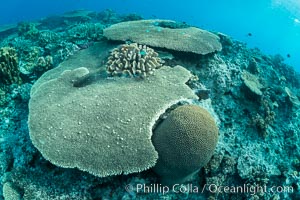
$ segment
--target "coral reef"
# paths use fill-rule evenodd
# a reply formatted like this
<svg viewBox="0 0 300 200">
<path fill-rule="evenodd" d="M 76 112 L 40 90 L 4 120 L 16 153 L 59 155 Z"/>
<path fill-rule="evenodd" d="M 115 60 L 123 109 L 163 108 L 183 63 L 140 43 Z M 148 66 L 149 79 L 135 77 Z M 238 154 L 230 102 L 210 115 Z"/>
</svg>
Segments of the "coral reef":
<svg viewBox="0 0 300 200">
<path fill-rule="evenodd" d="M 278 103 L 276 101 L 274 102 L 272 101 L 269 88 L 263 92 L 265 93 L 261 93 L 261 96 L 255 99 L 259 102 L 258 112 L 252 112 L 252 121 L 249 123 L 254 126 L 260 135 L 264 138 L 268 135 L 268 130 L 275 120 L 276 114 L 275 109 L 276 111 L 278 107 Z"/>
<path fill-rule="evenodd" d="M 121 15 L 115 12 L 111 9 L 107 9 L 98 13 L 96 18 L 98 22 L 99 20 L 101 23 L 109 25 L 114 24 L 121 22 L 130 21 L 140 20 L 144 19 L 139 15 L 130 13 L 129 14 Z"/>
<path fill-rule="evenodd" d="M 55 67 L 61 62 L 68 58 L 77 51 L 88 48 L 94 44 L 94 42 L 101 41 L 103 38 L 103 28 L 108 26 L 110 24 L 124 21 L 141 19 L 141 17 L 133 14 L 125 15 L 120 15 L 110 10 L 103 11 L 99 13 L 85 10 L 76 10 L 60 15 L 47 17 L 37 21 L 38 22 L 22 22 L 8 26 L 0 26 L 0 47 L 5 47 L 7 46 L 15 48 L 19 58 L 20 70 L 26 82 L 34 80 L 42 75 L 46 71 Z"/>
<path fill-rule="evenodd" d="M 189 87 L 184 84 L 192 76 L 188 71 L 179 66 L 172 68 L 165 66 L 155 71 L 155 76 L 150 76 L 141 82 L 131 79 L 116 78 L 113 82 L 109 79 L 100 79 L 94 84 L 90 84 L 84 87 L 73 87 L 72 81 L 87 74 L 89 70 L 85 68 L 77 68 L 77 61 L 91 59 L 97 64 L 101 59 L 97 56 L 93 57 L 86 51 L 86 57 L 78 56 L 55 69 L 47 72 L 32 88 L 29 106 L 29 124 L 30 136 L 34 145 L 40 150 L 46 159 L 59 166 L 72 168 L 76 167 L 102 177 L 124 173 L 127 174 L 142 171 L 154 166 L 157 158 L 157 154 L 150 140 L 154 123 L 163 112 L 172 105 L 184 99 L 197 99 L 197 97 Z M 119 106 L 121 102 L 129 102 L 124 106 Z M 62 74 L 57 74 L 58 69 L 62 70 Z M 165 95 L 169 91 L 175 91 L 171 94 Z M 98 45 L 93 47 L 100 49 L 101 45 Z M 87 49 L 93 52 L 93 48 Z M 48 80 L 47 76 L 53 77 Z M 74 70 L 70 71 L 72 66 Z"/>
<path fill-rule="evenodd" d="M 288 179 L 287 171 L 294 169 L 291 165 L 290 159 L 299 158 L 299 146 L 286 144 L 286 137 L 298 141 L 295 137 L 300 134 L 297 130 L 299 126 L 296 115 L 299 111 L 292 111 L 285 94 L 284 87 L 297 84 L 298 75 L 282 62 L 278 68 L 278 62 L 273 61 L 271 57 L 266 56 L 256 49 L 247 49 L 245 44 L 235 41 L 228 42 L 229 38 L 225 40 L 227 45 L 222 44 L 226 52 L 222 52 L 211 57 L 213 58 L 200 60 L 200 64 L 194 64 L 194 66 L 189 66 L 207 88 L 211 88 L 210 92 L 210 96 L 213 106 L 221 121 L 220 126 L 219 145 L 218 143 L 216 154 L 213 158 L 218 158 L 217 164 L 217 169 L 209 164 L 207 170 L 203 175 L 207 184 L 213 183 L 219 185 L 239 185 L 264 186 L 269 189 L 272 186 L 282 186 L 290 189 L 283 193 L 260 193 L 254 194 L 246 193 L 242 194 L 232 193 L 228 194 L 222 193 L 213 193 L 209 192 L 212 197 L 216 199 L 247 198 L 257 198 L 262 199 L 283 198 L 292 199 L 299 196 L 299 190 L 291 184 L 284 182 Z M 241 77 L 244 70 L 251 71 L 265 88 L 261 90 L 262 96 L 252 93 L 249 88 L 245 88 L 254 95 L 256 100 L 245 95 L 245 90 L 241 90 L 245 84 Z M 252 123 L 253 117 L 259 114 L 262 121 L 262 128 L 253 129 Z M 228 174 L 225 170 L 225 162 L 222 158 L 225 156 L 235 161 Z M 259 70 L 256 72 L 249 69 L 249 64 L 254 59 Z M 282 82 L 282 76 L 291 78 L 290 81 Z M 256 137 L 265 133 L 266 133 L 265 137 Z"/>
<path fill-rule="evenodd" d="M 269 103 L 273 101 L 270 100 L 270 98 L 268 95 L 264 95 L 263 97 L 262 95 L 261 102 L 260 113 L 258 113 L 252 118 L 253 122 L 253 124 L 257 129 L 260 134 L 264 137 L 268 136 L 267 135 L 267 130 L 270 125 L 275 121 L 275 117 L 276 115 L 274 111 L 274 104 Z"/>
<path fill-rule="evenodd" d="M 48 45 L 52 43 L 56 43 L 60 41 L 61 39 L 59 34 L 53 31 L 47 30 L 42 30 L 44 31 L 40 31 L 38 35 L 38 39 L 39 43 L 40 46 L 44 46 Z"/>
<path fill-rule="evenodd" d="M 53 57 L 49 55 L 48 55 L 44 57 L 42 48 L 35 46 L 33 46 L 28 49 L 26 53 L 24 53 L 24 57 L 22 57 L 19 65 L 20 72 L 25 75 L 36 74 L 41 74 L 46 71 L 52 68 L 54 64 Z"/>
<path fill-rule="evenodd" d="M 155 69 L 161 67 L 162 63 L 161 59 L 159 58 L 157 53 L 153 49 L 148 47 L 145 45 L 140 45 L 136 43 L 128 44 L 121 45 L 117 48 L 113 49 L 109 58 L 107 62 L 107 70 L 108 74 L 113 76 L 118 75 L 129 75 L 130 77 L 135 76 L 140 76 L 145 77 L 148 75 L 153 73 Z"/>
<path fill-rule="evenodd" d="M 53 165 L 33 146 L 29 136 L 28 125 L 28 103 L 30 96 L 30 90 L 33 82 L 32 94 L 36 92 L 47 81 L 51 82 L 66 70 L 73 70 L 79 67 L 87 67 L 92 75 L 77 90 L 97 84 L 99 80 L 107 79 L 113 82 L 120 77 L 106 77 L 105 64 L 110 50 L 118 46 L 100 37 L 94 45 L 94 39 L 89 39 L 85 45 L 74 40 L 65 32 L 80 24 L 99 23 L 106 27 L 118 22 L 141 19 L 141 17 L 134 15 L 119 15 L 108 9 L 100 13 L 86 12 L 86 17 L 76 17 L 59 15 L 43 18 L 34 24 L 39 33 L 26 38 L 18 33 L 16 26 L 0 31 L 0 48 L 14 48 L 18 56 L 19 65 L 30 64 L 31 60 L 26 61 L 27 55 L 39 49 L 35 61 L 40 57 L 52 56 L 53 66 L 50 73 L 43 71 L 26 75 L 21 73 L 23 84 L 0 84 L 0 178 L 1 182 L 0 199 L 7 198 L 10 192 L 20 195 L 20 199 L 36 199 L 43 200 L 56 199 L 67 200 L 90 199 L 225 199 L 260 199 L 264 200 L 275 199 L 285 199 L 289 200 L 300 199 L 300 114 L 298 105 L 300 82 L 300 77 L 293 67 L 286 65 L 283 57 L 279 55 L 269 56 L 257 49 L 249 49 L 246 44 L 234 40 L 228 36 L 217 32 L 223 50 L 203 56 L 163 49 L 169 56 L 160 55 L 167 65 L 173 67 L 179 64 L 192 72 L 194 78 L 186 84 L 196 91 L 201 100 L 194 100 L 192 103 L 206 108 L 216 120 L 219 128 L 219 140 L 213 156 L 207 165 L 198 172 L 190 182 L 177 186 L 184 191 L 171 191 L 163 193 L 151 190 L 156 186 L 160 188 L 158 176 L 151 170 L 125 175 L 112 176 L 101 178 L 77 169 L 67 169 Z M 244 70 L 254 75 L 261 85 L 262 96 L 250 91 L 241 78 Z M 185 24 L 163 22 L 152 26 L 158 31 L 162 28 L 177 30 L 187 28 Z M 212 186 L 228 186 L 233 189 L 239 187 L 245 187 L 248 191 L 232 190 L 228 192 L 212 190 Z M 257 127 L 253 120 L 258 114 L 262 120 L 261 128 Z M 186 190 L 191 185 L 199 188 L 198 192 Z M 69 64 L 62 68 L 57 66 L 65 59 Z M 264 187 L 268 191 L 252 191 L 253 188 Z M 129 102 L 122 101 L 117 107 L 126 107 Z M 148 76 L 144 79 L 135 79 L 137 84 L 153 76 Z M 146 191 L 137 190 L 137 186 L 145 186 Z M 166 91 L 165 95 L 172 94 L 176 90 Z M 270 191 L 273 186 L 279 191 Z M 153 97 L 153 93 L 146 98 Z M 132 90 L 126 94 L 130 95 Z M 41 75 L 42 79 L 37 80 Z"/>
<path fill-rule="evenodd" d="M 0 49 L 0 83 L 4 84 L 8 84 L 17 83 L 17 84 L 21 83 L 21 79 L 19 74 L 18 65 L 18 59 L 17 54 L 15 49 L 10 47 L 3 47 L 1 48 Z"/>
<path fill-rule="evenodd" d="M 217 51 L 221 51 L 222 46 L 217 35 L 201 29 L 193 27 L 183 28 L 182 29 L 180 25 L 178 29 L 176 25 L 170 28 L 170 24 L 175 24 L 176 22 L 169 20 L 140 20 L 136 21 L 132 21 L 115 24 L 103 30 L 103 35 L 110 40 L 125 41 L 130 41 L 155 47 L 165 48 L 168 49 L 185 52 L 190 52 L 203 55 Z M 169 24 L 167 27 L 165 27 L 165 24 Z M 130 31 L 127 30 L 130 26 Z"/>
<path fill-rule="evenodd" d="M 101 40 L 104 26 L 100 23 L 86 23 L 82 24 L 78 24 L 74 26 L 70 27 L 70 29 L 66 31 L 69 38 L 69 40 L 77 44 L 82 44 L 86 43 L 90 41 L 97 41 Z"/>
<path fill-rule="evenodd" d="M 62 13 L 62 17 L 66 20 L 66 19 L 72 21 L 77 22 L 75 23 L 82 22 L 80 23 L 87 21 L 89 21 L 93 15 L 97 14 L 96 13 L 92 11 L 81 9 L 82 10 L 77 10 L 66 12 L 63 14 Z"/>
<path fill-rule="evenodd" d="M 18 25 L 18 32 L 19 36 L 22 36 L 26 38 L 27 39 L 34 39 L 38 36 L 39 32 L 39 30 L 35 27 L 39 24 L 28 22 L 20 22 Z"/>
<path fill-rule="evenodd" d="M 211 116 L 205 109 L 195 105 L 183 105 L 170 112 L 166 119 L 162 121 L 154 131 L 152 138 L 153 143 L 155 148 L 158 152 L 159 158 L 154 168 L 155 173 L 159 174 L 162 182 L 170 184 L 185 182 L 201 168 L 207 164 L 214 152 L 218 139 L 218 129 L 213 118 Z"/>
</svg>

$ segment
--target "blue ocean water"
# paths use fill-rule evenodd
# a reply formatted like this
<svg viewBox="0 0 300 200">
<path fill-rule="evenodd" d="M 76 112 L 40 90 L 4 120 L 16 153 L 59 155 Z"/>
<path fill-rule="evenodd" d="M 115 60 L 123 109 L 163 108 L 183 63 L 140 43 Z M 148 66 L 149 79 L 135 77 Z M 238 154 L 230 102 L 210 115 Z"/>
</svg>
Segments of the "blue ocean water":
<svg viewBox="0 0 300 200">
<path fill-rule="evenodd" d="M 249 47 L 257 47 L 267 54 L 280 54 L 285 58 L 285 62 L 295 67 L 296 71 L 300 71 L 300 0 L 257 0 L 251 1 L 229 0 L 225 1 L 217 0 L 194 0 L 176 1 L 166 0 L 162 1 L 156 0 L 142 0 L 138 1 L 132 0 L 121 0 L 103 1 L 91 0 L 87 1 L 81 0 L 45 0 L 41 1 L 35 0 L 11 0 L 1 3 L 0 24 L 6 24 L 29 20 L 37 19 L 51 15 L 65 13 L 63 12 L 79 9 L 86 9 L 94 11 L 100 11 L 106 9 L 112 9 L 119 13 L 135 13 L 141 15 L 145 18 L 156 18 L 171 19 L 181 21 L 206 29 L 224 33 L 236 39 L 247 43 Z"/>
</svg>

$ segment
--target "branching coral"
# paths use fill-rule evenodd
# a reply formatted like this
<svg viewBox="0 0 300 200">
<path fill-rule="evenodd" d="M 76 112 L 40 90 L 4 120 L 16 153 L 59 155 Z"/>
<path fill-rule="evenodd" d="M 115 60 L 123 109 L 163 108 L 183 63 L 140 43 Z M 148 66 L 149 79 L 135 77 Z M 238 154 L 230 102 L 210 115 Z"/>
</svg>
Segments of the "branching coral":
<svg viewBox="0 0 300 200">
<path fill-rule="evenodd" d="M 49 30 L 45 30 L 40 32 L 39 31 L 38 39 L 39 43 L 43 46 L 44 46 L 50 43 L 55 43 L 59 41 L 60 39 L 60 35 L 55 32 Z"/>
<path fill-rule="evenodd" d="M 21 56 L 19 67 L 21 73 L 24 74 L 40 74 L 52 68 L 54 64 L 53 57 L 49 55 L 45 56 L 43 56 L 43 49 L 36 46 L 32 46 L 34 47 L 30 47 L 27 51 L 22 54 L 24 56 Z"/>
<path fill-rule="evenodd" d="M 39 31 L 35 26 L 39 24 L 24 22 L 22 22 L 18 24 L 18 32 L 19 36 L 23 36 L 27 39 L 36 39 L 38 37 Z"/>
<path fill-rule="evenodd" d="M 8 47 L 2 47 L 4 48 L 0 48 L 0 83 L 6 84 L 19 83 L 21 82 L 21 79 L 19 75 L 18 64 L 18 60 L 17 56 L 16 51 L 14 48 Z"/>
<path fill-rule="evenodd" d="M 160 67 L 162 62 L 157 53 L 153 49 L 148 47 L 145 45 L 140 45 L 136 43 L 126 44 L 120 46 L 112 51 L 107 63 L 107 71 L 111 76 L 127 74 L 131 77 L 134 76 L 140 76 L 144 77 L 148 75 L 153 73 L 154 70 Z"/>
<path fill-rule="evenodd" d="M 68 30 L 67 33 L 68 37 L 73 41 L 77 43 L 81 41 L 82 40 L 87 42 L 88 41 L 92 41 L 90 40 L 96 41 L 102 38 L 102 35 L 104 26 L 100 23 L 83 23 L 85 24 L 80 24 L 73 27 Z"/>
<path fill-rule="evenodd" d="M 263 113 L 261 114 L 257 113 L 252 119 L 253 124 L 254 124 L 257 129 L 259 133 L 261 133 L 263 137 L 266 137 L 267 135 L 267 130 L 268 126 L 272 124 L 274 122 L 276 115 L 271 105 L 270 104 L 270 97 L 267 95 L 266 95 L 261 98 L 261 108 L 263 111 Z"/>
</svg>

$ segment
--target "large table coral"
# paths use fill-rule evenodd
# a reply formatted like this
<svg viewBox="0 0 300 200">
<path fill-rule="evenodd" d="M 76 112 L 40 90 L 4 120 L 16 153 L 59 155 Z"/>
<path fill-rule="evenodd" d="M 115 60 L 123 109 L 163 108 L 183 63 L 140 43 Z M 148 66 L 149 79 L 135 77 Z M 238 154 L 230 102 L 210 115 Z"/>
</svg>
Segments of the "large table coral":
<svg viewBox="0 0 300 200">
<path fill-rule="evenodd" d="M 103 35 L 110 40 L 125 41 L 129 40 L 137 43 L 142 44 L 148 45 L 153 47 L 157 47 L 169 49 L 179 51 L 186 52 L 190 52 L 203 55 L 217 51 L 221 51 L 222 47 L 218 36 L 210 32 L 194 27 L 176 27 L 177 23 L 175 21 L 167 20 L 137 20 L 139 21 L 120 22 L 122 23 L 115 24 L 103 30 Z"/>
<path fill-rule="evenodd" d="M 157 119 L 172 105 L 182 100 L 191 99 L 197 99 L 197 97 L 189 87 L 185 84 L 192 75 L 189 71 L 179 66 L 172 68 L 165 66 L 155 71 L 153 75 L 143 80 L 128 78 L 115 78 L 111 79 L 101 78 L 93 83 L 82 87 L 73 87 L 73 80 L 89 73 L 88 69 L 83 67 L 77 68 L 73 65 L 75 69 L 71 69 L 67 61 L 61 68 L 68 65 L 69 69 L 64 71 L 56 77 L 49 78 L 50 70 L 45 76 L 41 78 L 33 88 L 29 105 L 29 124 L 30 136 L 33 143 L 42 153 L 46 159 L 59 166 L 71 168 L 75 167 L 101 177 L 123 173 L 127 174 L 142 171 L 154 166 L 158 156 L 151 141 L 152 129 Z M 100 59 L 91 56 L 85 59 Z"/>
</svg>

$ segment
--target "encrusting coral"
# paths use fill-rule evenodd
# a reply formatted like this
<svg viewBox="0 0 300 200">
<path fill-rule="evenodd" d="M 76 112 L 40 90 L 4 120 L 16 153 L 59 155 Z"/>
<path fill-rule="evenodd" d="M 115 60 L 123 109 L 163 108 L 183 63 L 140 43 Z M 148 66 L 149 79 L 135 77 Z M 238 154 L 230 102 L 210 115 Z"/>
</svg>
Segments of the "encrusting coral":
<svg viewBox="0 0 300 200">
<path fill-rule="evenodd" d="M 145 45 L 140 45 L 136 43 L 126 44 L 121 45 L 117 48 L 113 49 L 107 63 L 107 73 L 113 76 L 118 75 L 129 75 L 130 77 L 135 76 L 140 76 L 144 77 L 154 72 L 154 70 L 160 67 L 162 62 L 158 55 L 153 49 L 148 47 Z"/>
<path fill-rule="evenodd" d="M 243 81 L 243 82 L 248 89 L 254 94 L 258 96 L 261 96 L 263 94 L 261 90 L 263 87 L 263 85 L 259 82 L 258 77 L 252 74 L 245 70 L 243 70 L 241 77 L 241 78 Z"/>
<path fill-rule="evenodd" d="M 3 47 L 1 48 L 0 49 L 0 83 L 6 84 L 7 85 L 15 83 L 17 83 L 17 84 L 21 82 L 20 74 L 18 68 L 18 59 L 17 54 L 15 49 L 10 47 Z"/>
<path fill-rule="evenodd" d="M 288 87 L 285 87 L 284 90 L 287 95 L 289 100 L 292 104 L 293 105 L 297 107 L 300 107 L 300 102 L 297 96 L 294 94 L 293 93 Z"/>
</svg>

